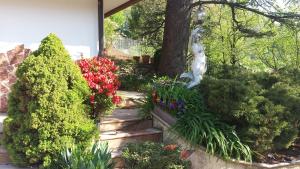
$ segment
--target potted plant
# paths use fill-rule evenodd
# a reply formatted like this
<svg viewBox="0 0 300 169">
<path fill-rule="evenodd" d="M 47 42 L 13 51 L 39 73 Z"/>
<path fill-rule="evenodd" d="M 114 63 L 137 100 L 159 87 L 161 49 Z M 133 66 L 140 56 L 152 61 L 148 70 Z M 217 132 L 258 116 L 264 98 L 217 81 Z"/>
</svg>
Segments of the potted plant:
<svg viewBox="0 0 300 169">
<path fill-rule="evenodd" d="M 133 60 L 137 63 L 141 62 L 140 61 L 140 56 L 133 56 Z"/>
<path fill-rule="evenodd" d="M 153 50 L 155 50 L 151 47 L 149 47 L 147 43 L 145 45 L 144 43 L 141 47 L 141 53 L 143 54 L 142 57 L 142 63 L 145 64 L 149 64 L 150 62 L 151 55 L 153 54 Z"/>
<path fill-rule="evenodd" d="M 150 62 L 150 55 L 142 55 L 142 63 L 145 64 L 149 64 Z"/>
</svg>

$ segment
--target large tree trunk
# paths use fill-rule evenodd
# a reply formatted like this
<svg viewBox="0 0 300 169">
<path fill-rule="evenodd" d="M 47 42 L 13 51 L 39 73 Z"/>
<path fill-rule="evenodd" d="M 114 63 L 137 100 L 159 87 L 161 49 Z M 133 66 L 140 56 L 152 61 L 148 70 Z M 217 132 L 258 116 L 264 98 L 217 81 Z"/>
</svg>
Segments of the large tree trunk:
<svg viewBox="0 0 300 169">
<path fill-rule="evenodd" d="M 162 51 L 162 56 L 160 60 L 159 68 L 158 70 L 161 75 L 167 75 L 173 77 L 180 74 L 184 71 L 186 62 L 186 56 L 188 51 L 188 47 L 190 34 L 190 30 L 191 10 L 190 6 L 194 0 L 167 0 L 166 19 L 164 37 Z"/>
</svg>

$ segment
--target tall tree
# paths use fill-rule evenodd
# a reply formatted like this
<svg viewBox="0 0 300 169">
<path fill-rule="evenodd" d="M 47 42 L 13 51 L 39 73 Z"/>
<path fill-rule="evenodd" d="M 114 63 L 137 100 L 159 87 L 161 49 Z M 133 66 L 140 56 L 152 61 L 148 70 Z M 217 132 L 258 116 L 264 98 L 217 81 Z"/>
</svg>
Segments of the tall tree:
<svg viewBox="0 0 300 169">
<path fill-rule="evenodd" d="M 159 72 L 164 75 L 175 76 L 183 72 L 185 68 L 186 58 L 187 53 L 190 34 L 190 20 L 192 11 L 191 6 L 194 0 L 167 0 L 166 16 L 163 45 L 162 56 L 160 60 L 159 68 Z"/>
</svg>

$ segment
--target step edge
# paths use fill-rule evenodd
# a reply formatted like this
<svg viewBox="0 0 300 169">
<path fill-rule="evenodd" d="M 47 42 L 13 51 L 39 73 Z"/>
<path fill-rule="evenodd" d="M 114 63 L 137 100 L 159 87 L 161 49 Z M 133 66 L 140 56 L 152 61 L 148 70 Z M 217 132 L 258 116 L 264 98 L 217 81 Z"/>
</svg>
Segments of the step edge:
<svg viewBox="0 0 300 169">
<path fill-rule="evenodd" d="M 104 121 L 100 122 L 100 125 L 104 124 L 117 123 L 129 122 L 138 121 L 142 121 L 145 119 L 138 117 L 137 118 L 125 119 L 116 120 L 112 120 Z"/>
<path fill-rule="evenodd" d="M 158 130 L 156 130 L 154 131 L 143 132 L 142 134 L 142 132 L 130 134 L 123 136 L 119 136 L 115 135 L 113 136 L 117 136 L 112 138 L 101 139 L 101 133 L 100 136 L 99 140 L 102 141 L 112 140 L 124 138 L 136 137 L 141 136 L 153 135 L 158 134 L 162 134 L 162 131 Z M 126 131 L 125 133 L 127 133 Z"/>
<path fill-rule="evenodd" d="M 113 159 L 117 158 L 121 158 L 122 157 L 122 153 L 124 152 L 121 151 L 115 151 L 111 152 L 111 158 Z"/>
</svg>

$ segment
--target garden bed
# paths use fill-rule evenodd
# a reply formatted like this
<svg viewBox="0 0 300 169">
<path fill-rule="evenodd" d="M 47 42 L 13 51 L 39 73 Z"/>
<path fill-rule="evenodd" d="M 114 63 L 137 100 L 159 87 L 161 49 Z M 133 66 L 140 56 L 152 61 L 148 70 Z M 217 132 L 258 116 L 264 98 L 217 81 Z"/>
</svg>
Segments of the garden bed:
<svg viewBox="0 0 300 169">
<path fill-rule="evenodd" d="M 241 161 L 233 160 L 228 160 L 226 161 L 216 156 L 213 156 L 207 153 L 204 148 L 200 146 L 195 148 L 191 146 L 184 140 L 175 135 L 174 133 L 169 130 L 172 125 L 176 123 L 176 119 L 168 113 L 157 106 L 156 105 L 152 113 L 153 117 L 153 123 L 154 127 L 163 129 L 163 142 L 174 142 L 175 139 L 177 141 L 175 142 L 183 147 L 189 147 L 194 150 L 192 154 L 189 158 L 192 164 L 192 169 L 271 169 L 300 169 L 300 161 L 295 161 L 288 163 L 271 164 L 261 163 L 249 163 Z"/>
</svg>

